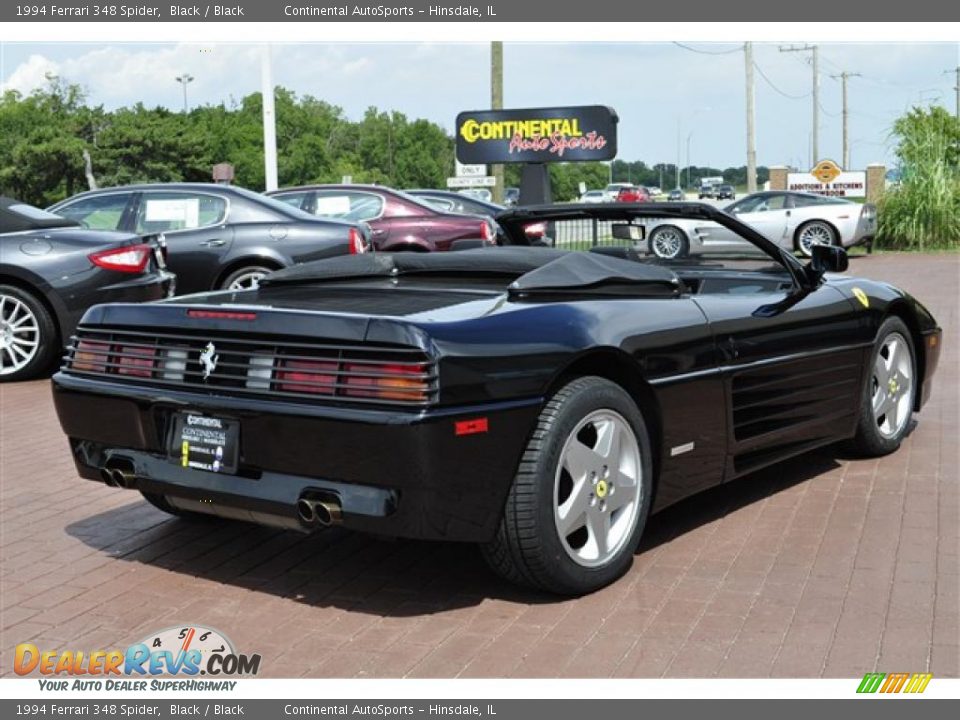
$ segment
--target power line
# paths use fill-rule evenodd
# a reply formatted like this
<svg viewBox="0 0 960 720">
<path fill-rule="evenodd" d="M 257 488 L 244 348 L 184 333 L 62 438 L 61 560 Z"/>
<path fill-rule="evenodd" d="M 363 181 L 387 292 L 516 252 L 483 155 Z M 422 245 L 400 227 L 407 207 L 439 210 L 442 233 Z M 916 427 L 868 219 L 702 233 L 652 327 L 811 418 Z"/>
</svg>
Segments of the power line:
<svg viewBox="0 0 960 720">
<path fill-rule="evenodd" d="M 810 93 L 809 92 L 803 95 L 793 95 L 785 92 L 778 88 L 763 71 L 758 64 L 754 63 L 754 66 L 757 71 L 770 87 L 779 94 L 788 99 L 801 100 L 810 97 Z"/>
<path fill-rule="evenodd" d="M 707 55 L 726 55 L 741 52 L 742 48 L 741 46 L 732 49 L 721 51 L 709 51 L 697 49 L 679 42 L 674 41 L 671 43 L 684 49 L 695 53 Z"/>
<path fill-rule="evenodd" d="M 812 163 L 819 162 L 819 78 L 819 49 L 818 45 L 805 44 L 798 46 L 791 45 L 787 46 L 780 46 L 780 52 L 811 52 L 813 77 L 812 98 L 812 110 L 813 114 L 812 131 Z"/>
</svg>

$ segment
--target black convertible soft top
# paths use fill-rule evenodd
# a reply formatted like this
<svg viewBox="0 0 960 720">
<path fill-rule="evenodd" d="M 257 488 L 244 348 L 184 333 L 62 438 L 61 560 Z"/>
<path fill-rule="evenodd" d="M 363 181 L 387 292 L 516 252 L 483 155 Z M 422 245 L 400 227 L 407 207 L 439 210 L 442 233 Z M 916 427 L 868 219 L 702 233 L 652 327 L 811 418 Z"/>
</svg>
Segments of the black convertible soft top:
<svg viewBox="0 0 960 720">
<path fill-rule="evenodd" d="M 382 278 L 417 275 L 460 276 L 499 276 L 512 281 L 507 288 L 512 296 L 580 294 L 619 295 L 674 295 L 680 292 L 680 283 L 676 275 L 667 268 L 600 254 L 559 250 L 536 247 L 501 247 L 442 253 L 389 253 L 350 255 L 297 265 L 268 275 L 260 282 L 263 286 L 299 283 L 303 284 L 369 278 Z"/>
</svg>

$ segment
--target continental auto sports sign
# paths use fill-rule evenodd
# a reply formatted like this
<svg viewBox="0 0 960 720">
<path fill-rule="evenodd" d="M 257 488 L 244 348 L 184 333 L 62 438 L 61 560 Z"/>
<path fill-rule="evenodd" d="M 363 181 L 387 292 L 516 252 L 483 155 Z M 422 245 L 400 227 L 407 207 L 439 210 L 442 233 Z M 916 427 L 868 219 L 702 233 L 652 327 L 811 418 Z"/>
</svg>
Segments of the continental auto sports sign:
<svg viewBox="0 0 960 720">
<path fill-rule="evenodd" d="M 520 162 L 537 163 L 568 161 L 591 161 L 608 160 L 616 157 L 617 145 L 616 133 L 618 118 L 614 110 L 605 106 L 578 106 L 580 107 L 469 111 L 458 114 L 456 122 L 456 156 L 462 164 L 514 163 Z"/>
</svg>

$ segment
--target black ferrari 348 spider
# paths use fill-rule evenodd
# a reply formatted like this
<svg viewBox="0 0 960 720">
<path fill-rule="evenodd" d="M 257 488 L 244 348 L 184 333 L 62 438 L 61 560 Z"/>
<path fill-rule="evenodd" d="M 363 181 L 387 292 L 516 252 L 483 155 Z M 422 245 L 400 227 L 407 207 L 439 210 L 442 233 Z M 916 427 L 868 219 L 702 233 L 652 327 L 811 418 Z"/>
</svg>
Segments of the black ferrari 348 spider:
<svg viewBox="0 0 960 720">
<path fill-rule="evenodd" d="M 565 594 L 587 593 L 612 581 L 628 568 L 649 514 L 694 493 L 819 446 L 845 440 L 861 453 L 877 455 L 896 450 L 928 395 L 940 348 L 941 330 L 917 300 L 886 283 L 838 275 L 848 264 L 842 247 L 818 246 L 807 266 L 724 212 L 700 204 L 620 204 L 618 209 L 578 205 L 515 209 L 498 217 L 507 237 L 522 246 L 529 222 L 547 222 L 557 247 L 510 247 L 437 254 L 358 255 L 305 264 L 271 274 L 255 289 L 202 294 L 153 303 L 100 305 L 86 313 L 53 385 L 56 407 L 81 477 L 141 491 L 151 503 L 173 514 L 211 514 L 308 531 L 332 524 L 395 536 L 477 542 L 494 570 L 513 581 Z M 746 241 L 736 253 L 664 262 L 637 252 L 644 217 L 711 219 L 739 233 Z M 594 239 L 611 236 L 628 244 L 589 252 L 564 251 L 562 224 L 599 219 L 605 223 Z"/>
</svg>

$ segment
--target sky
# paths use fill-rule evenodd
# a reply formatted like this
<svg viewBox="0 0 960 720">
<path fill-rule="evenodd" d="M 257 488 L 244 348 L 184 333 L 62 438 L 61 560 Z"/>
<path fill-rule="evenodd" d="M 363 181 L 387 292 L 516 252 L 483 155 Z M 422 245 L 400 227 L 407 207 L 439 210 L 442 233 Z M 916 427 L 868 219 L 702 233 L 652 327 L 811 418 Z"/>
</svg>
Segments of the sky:
<svg viewBox="0 0 960 720">
<path fill-rule="evenodd" d="M 722 167 L 746 165 L 745 73 L 743 51 L 735 43 L 504 43 L 504 107 L 549 107 L 588 104 L 610 105 L 620 115 L 618 159 L 687 164 L 687 147 L 692 165 Z M 348 118 L 357 119 L 371 106 L 437 122 L 451 132 L 457 112 L 490 107 L 489 43 L 324 43 L 271 45 L 274 82 L 302 95 L 311 95 L 343 108 Z M 244 43 L 0 43 L 0 78 L 3 88 L 26 93 L 44 84 L 48 71 L 85 88 L 90 103 L 110 109 L 137 103 L 183 109 L 182 86 L 174 79 L 185 72 L 196 78 L 187 87 L 189 105 L 229 103 L 261 88 L 261 46 Z M 956 75 L 951 71 L 960 64 L 960 43 L 832 43 L 820 45 L 820 156 L 842 162 L 841 85 L 833 76 L 843 71 L 861 73 L 848 81 L 852 170 L 873 162 L 894 163 L 891 123 L 913 105 L 939 104 L 954 112 Z M 777 44 L 755 43 L 757 164 L 810 167 L 812 117 L 810 53 L 782 53 Z"/>
</svg>

